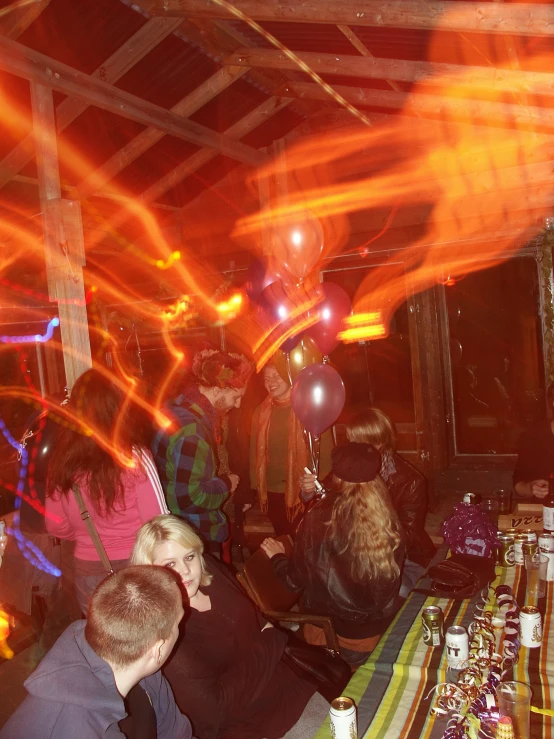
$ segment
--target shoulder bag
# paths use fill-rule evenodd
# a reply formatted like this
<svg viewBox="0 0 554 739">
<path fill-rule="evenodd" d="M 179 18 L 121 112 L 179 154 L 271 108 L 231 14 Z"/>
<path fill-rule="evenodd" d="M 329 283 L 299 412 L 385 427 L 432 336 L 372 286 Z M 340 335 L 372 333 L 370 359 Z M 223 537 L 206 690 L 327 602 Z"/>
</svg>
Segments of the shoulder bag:
<svg viewBox="0 0 554 739">
<path fill-rule="evenodd" d="M 319 693 L 329 702 L 342 695 L 344 690 L 352 675 L 350 667 L 337 652 L 327 647 L 312 645 L 302 641 L 290 634 L 281 660 L 298 676 L 315 684 Z"/>
<path fill-rule="evenodd" d="M 104 568 L 109 575 L 113 575 L 114 571 L 111 564 L 94 523 L 88 511 L 85 506 L 83 498 L 79 488 L 77 485 L 73 485 L 72 490 L 80 512 L 81 518 L 83 520 Z"/>
</svg>

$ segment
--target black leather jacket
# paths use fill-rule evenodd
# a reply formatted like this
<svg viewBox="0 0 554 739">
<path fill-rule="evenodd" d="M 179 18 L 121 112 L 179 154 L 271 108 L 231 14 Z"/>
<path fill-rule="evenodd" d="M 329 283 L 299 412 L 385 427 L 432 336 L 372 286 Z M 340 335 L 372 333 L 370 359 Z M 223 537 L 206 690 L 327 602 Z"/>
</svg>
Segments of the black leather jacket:
<svg viewBox="0 0 554 739">
<path fill-rule="evenodd" d="M 349 638 L 364 638 L 383 633 L 395 612 L 395 603 L 401 581 L 400 575 L 393 581 L 372 581 L 358 582 L 351 579 L 348 552 L 342 554 L 337 552 L 327 532 L 333 505 L 338 495 L 330 491 L 324 499 L 315 504 L 305 516 L 299 527 L 290 559 L 283 555 L 277 555 L 272 558 L 274 571 L 288 589 L 295 591 L 303 590 L 302 609 L 307 612 L 332 616 L 337 634 Z M 400 569 L 404 558 L 404 546 L 402 542 L 394 555 Z"/>
<path fill-rule="evenodd" d="M 428 565 L 435 553 L 435 548 L 424 527 L 428 508 L 427 484 L 425 477 L 408 462 L 397 454 L 389 450 L 385 450 L 382 454 L 382 463 L 380 474 L 388 489 L 392 503 L 398 515 L 404 531 L 406 543 L 406 558 L 424 567 Z"/>
</svg>

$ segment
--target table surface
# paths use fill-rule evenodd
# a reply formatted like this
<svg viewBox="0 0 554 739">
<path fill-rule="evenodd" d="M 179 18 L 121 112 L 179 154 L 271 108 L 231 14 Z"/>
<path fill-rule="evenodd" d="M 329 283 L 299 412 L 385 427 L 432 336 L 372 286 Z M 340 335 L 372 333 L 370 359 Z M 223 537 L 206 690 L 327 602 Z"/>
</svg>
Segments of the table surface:
<svg viewBox="0 0 554 739">
<path fill-rule="evenodd" d="M 429 716 L 433 700 L 427 697 L 435 685 L 446 681 L 446 652 L 444 646 L 432 648 L 423 643 L 421 617 L 422 609 L 431 605 L 439 605 L 444 613 L 444 630 L 453 625 L 469 626 L 473 618 L 475 600 L 458 601 L 428 597 L 419 593 L 412 593 L 367 661 L 353 676 L 343 694 L 355 700 L 358 710 L 358 735 L 360 739 L 440 739 L 446 727 L 446 720 Z M 532 705 L 541 708 L 552 709 L 554 701 L 554 634 L 551 638 L 552 622 L 551 618 L 554 583 L 547 583 L 546 597 L 538 604 L 543 616 L 543 646 L 534 649 L 520 648 L 519 661 L 505 678 L 529 683 L 533 690 Z M 506 584 L 512 586 L 520 607 L 526 604 L 526 573 L 523 567 L 515 566 L 510 568 L 496 568 L 496 578 L 491 585 Z M 552 739 L 554 732 L 553 718 L 531 713 L 531 736 L 535 739 Z M 316 733 L 314 739 L 331 739 L 328 719 Z"/>
</svg>

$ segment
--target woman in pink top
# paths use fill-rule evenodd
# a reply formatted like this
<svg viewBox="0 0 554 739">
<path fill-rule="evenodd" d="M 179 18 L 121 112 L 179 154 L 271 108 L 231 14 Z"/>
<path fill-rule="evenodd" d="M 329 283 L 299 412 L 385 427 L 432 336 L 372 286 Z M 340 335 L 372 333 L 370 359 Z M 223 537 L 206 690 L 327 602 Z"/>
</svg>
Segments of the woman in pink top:
<svg viewBox="0 0 554 739">
<path fill-rule="evenodd" d="M 158 514 L 168 512 L 159 478 L 150 452 L 140 444 L 137 419 L 131 417 L 123 393 L 117 385 L 98 370 L 92 369 L 80 376 L 73 388 L 68 408 L 75 414 L 75 427 L 66 427 L 58 435 L 49 466 L 46 505 L 46 526 L 49 533 L 60 538 L 75 540 L 75 591 L 84 614 L 96 585 L 107 576 L 80 512 L 71 487 L 78 487 L 114 570 L 119 570 L 127 565 L 137 532 L 143 524 Z M 123 460 L 132 460 L 134 467 L 124 464 Z M 117 426 L 119 436 L 113 438 Z"/>
</svg>

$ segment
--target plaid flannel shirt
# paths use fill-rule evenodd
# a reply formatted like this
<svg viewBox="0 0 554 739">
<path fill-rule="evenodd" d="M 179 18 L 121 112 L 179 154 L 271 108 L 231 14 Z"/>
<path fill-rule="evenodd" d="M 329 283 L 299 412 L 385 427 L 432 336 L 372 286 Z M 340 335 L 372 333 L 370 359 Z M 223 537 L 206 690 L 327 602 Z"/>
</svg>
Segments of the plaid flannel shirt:
<svg viewBox="0 0 554 739">
<path fill-rule="evenodd" d="M 170 511 L 185 518 L 200 532 L 205 540 L 223 542 L 228 538 L 229 532 L 227 520 L 221 508 L 230 493 L 230 480 L 225 476 L 217 477 L 217 464 L 216 447 L 213 434 L 202 408 L 197 403 L 187 403 L 187 399 L 181 396 L 167 406 L 167 410 L 180 428 L 173 433 L 160 430 L 155 437 L 152 448 Z"/>
</svg>

